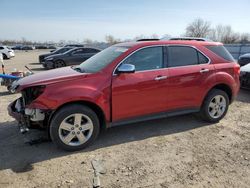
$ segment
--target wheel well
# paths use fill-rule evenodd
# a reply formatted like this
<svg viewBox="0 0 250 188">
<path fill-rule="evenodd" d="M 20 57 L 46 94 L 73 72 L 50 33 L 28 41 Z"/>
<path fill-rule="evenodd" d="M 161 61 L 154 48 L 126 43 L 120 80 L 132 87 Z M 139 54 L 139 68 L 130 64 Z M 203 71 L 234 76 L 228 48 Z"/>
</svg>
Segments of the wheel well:
<svg viewBox="0 0 250 188">
<path fill-rule="evenodd" d="M 94 111 L 98 117 L 98 118 L 100 122 L 101 129 L 105 129 L 106 127 L 106 120 L 103 110 L 97 105 L 91 102 L 87 101 L 76 101 L 72 102 L 66 103 L 57 108 L 53 113 L 51 113 L 49 120 L 49 126 L 50 124 L 50 123 L 55 113 L 62 108 L 69 105 L 75 104 L 79 104 L 84 105 L 88 107 Z"/>
<path fill-rule="evenodd" d="M 227 94 L 229 98 L 230 104 L 232 101 L 232 91 L 230 87 L 228 85 L 224 84 L 219 84 L 215 86 L 209 91 L 211 91 L 213 89 L 219 89 L 227 93 Z"/>
<path fill-rule="evenodd" d="M 4 58 L 8 58 L 6 54 L 4 53 L 2 53 L 3 57 Z"/>
<path fill-rule="evenodd" d="M 60 59 L 56 59 L 55 62 L 61 61 L 64 62 L 64 60 Z"/>
</svg>

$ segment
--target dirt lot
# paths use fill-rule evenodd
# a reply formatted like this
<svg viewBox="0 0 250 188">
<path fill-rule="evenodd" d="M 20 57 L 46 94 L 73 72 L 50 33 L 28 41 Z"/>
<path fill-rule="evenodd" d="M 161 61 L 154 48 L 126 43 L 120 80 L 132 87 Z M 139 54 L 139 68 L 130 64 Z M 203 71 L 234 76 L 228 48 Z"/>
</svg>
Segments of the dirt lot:
<svg viewBox="0 0 250 188">
<path fill-rule="evenodd" d="M 250 187 L 250 92 L 242 90 L 237 99 L 231 106 L 228 115 L 218 124 L 208 124 L 201 121 L 192 115 L 181 116 L 172 118 L 146 122 L 123 126 L 110 129 L 103 133 L 95 143 L 87 149 L 79 152 L 71 153 L 58 150 L 51 142 L 43 142 L 31 146 L 25 142 L 42 133 L 32 132 L 25 136 L 19 134 L 16 123 L 6 112 L 7 105 L 19 95 L 9 95 L 1 85 L 0 92 L 0 187 L 92 187 L 94 172 L 90 161 L 96 160 L 104 169 L 104 174 L 100 175 L 101 187 L 115 188 L 122 187 L 207 187 Z M 37 56 L 45 51 L 34 51 L 32 52 L 17 52 L 15 58 L 5 61 L 7 72 L 15 67 L 21 69 L 26 63 L 35 71 L 42 71 L 41 67 L 37 62 Z"/>
</svg>

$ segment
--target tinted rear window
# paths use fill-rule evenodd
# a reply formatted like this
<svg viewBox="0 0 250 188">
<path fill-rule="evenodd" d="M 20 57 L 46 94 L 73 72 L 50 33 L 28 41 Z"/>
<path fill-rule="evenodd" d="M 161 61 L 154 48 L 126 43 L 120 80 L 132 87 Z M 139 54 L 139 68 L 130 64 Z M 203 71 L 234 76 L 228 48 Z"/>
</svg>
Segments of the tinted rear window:
<svg viewBox="0 0 250 188">
<path fill-rule="evenodd" d="M 207 48 L 222 58 L 228 61 L 235 61 L 231 54 L 230 54 L 224 46 L 206 46 Z"/>
<path fill-rule="evenodd" d="M 198 60 L 197 51 L 193 48 L 189 47 L 175 46 L 171 46 L 169 47 L 168 48 L 169 52 L 168 57 L 168 66 L 171 67 L 186 66 L 191 65 L 195 65 L 199 63 Z"/>
</svg>

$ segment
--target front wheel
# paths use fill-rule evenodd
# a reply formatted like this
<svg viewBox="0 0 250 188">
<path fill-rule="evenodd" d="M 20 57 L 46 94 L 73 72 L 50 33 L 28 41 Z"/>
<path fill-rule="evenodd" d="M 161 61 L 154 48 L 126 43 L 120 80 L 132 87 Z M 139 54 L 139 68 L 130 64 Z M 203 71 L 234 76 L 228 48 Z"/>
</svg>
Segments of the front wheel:
<svg viewBox="0 0 250 188">
<path fill-rule="evenodd" d="M 99 133 L 100 128 L 99 127 L 99 120 L 95 112 L 86 106 L 74 104 L 74 105 L 65 106 L 56 113 L 52 119 L 50 126 L 50 133 L 52 141 L 60 148 L 64 150 L 71 151 L 75 151 L 83 149 L 96 139 Z"/>
<path fill-rule="evenodd" d="M 208 122 L 210 122 L 212 123 L 220 121 L 226 114 L 228 110 L 229 104 L 229 99 L 228 94 L 223 91 L 218 89 L 214 89 L 210 91 L 204 101 L 201 109 L 200 114 L 202 118 L 203 119 Z"/>
<path fill-rule="evenodd" d="M 58 61 L 55 61 L 53 66 L 55 67 L 53 68 L 60 68 L 66 66 L 65 62 L 62 60 L 57 60 Z"/>
</svg>

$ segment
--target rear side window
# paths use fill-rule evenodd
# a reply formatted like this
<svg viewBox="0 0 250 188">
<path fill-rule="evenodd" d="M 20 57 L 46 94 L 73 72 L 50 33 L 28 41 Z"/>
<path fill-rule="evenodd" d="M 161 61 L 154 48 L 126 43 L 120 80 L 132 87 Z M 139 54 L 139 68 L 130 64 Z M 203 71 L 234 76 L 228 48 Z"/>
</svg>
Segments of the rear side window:
<svg viewBox="0 0 250 188">
<path fill-rule="evenodd" d="M 177 46 L 172 46 L 168 47 L 168 67 L 173 67 L 184 66 L 200 64 L 199 63 L 197 51 L 193 48 L 189 47 Z"/>
<path fill-rule="evenodd" d="M 0 50 L 5 49 L 2 47 L 0 47 Z"/>
<path fill-rule="evenodd" d="M 78 54 L 82 54 L 86 53 L 85 50 L 86 49 L 78 49 L 74 51 L 73 50 L 72 54 L 77 55 Z"/>
<path fill-rule="evenodd" d="M 228 61 L 235 61 L 231 54 L 230 54 L 224 46 L 220 45 L 221 46 L 206 46 L 207 48 L 222 58 Z"/>
<path fill-rule="evenodd" d="M 99 52 L 99 50 L 91 48 L 85 48 L 85 52 L 88 53 L 95 53 Z"/>
<path fill-rule="evenodd" d="M 209 61 L 209 59 L 199 52 L 197 50 L 199 60 L 199 64 L 207 64 Z"/>
<path fill-rule="evenodd" d="M 161 47 L 150 47 L 139 50 L 126 59 L 123 63 L 127 64 L 131 64 L 135 65 L 135 67 L 136 71 L 151 70 L 158 69 L 163 67 L 163 48 Z"/>
</svg>

